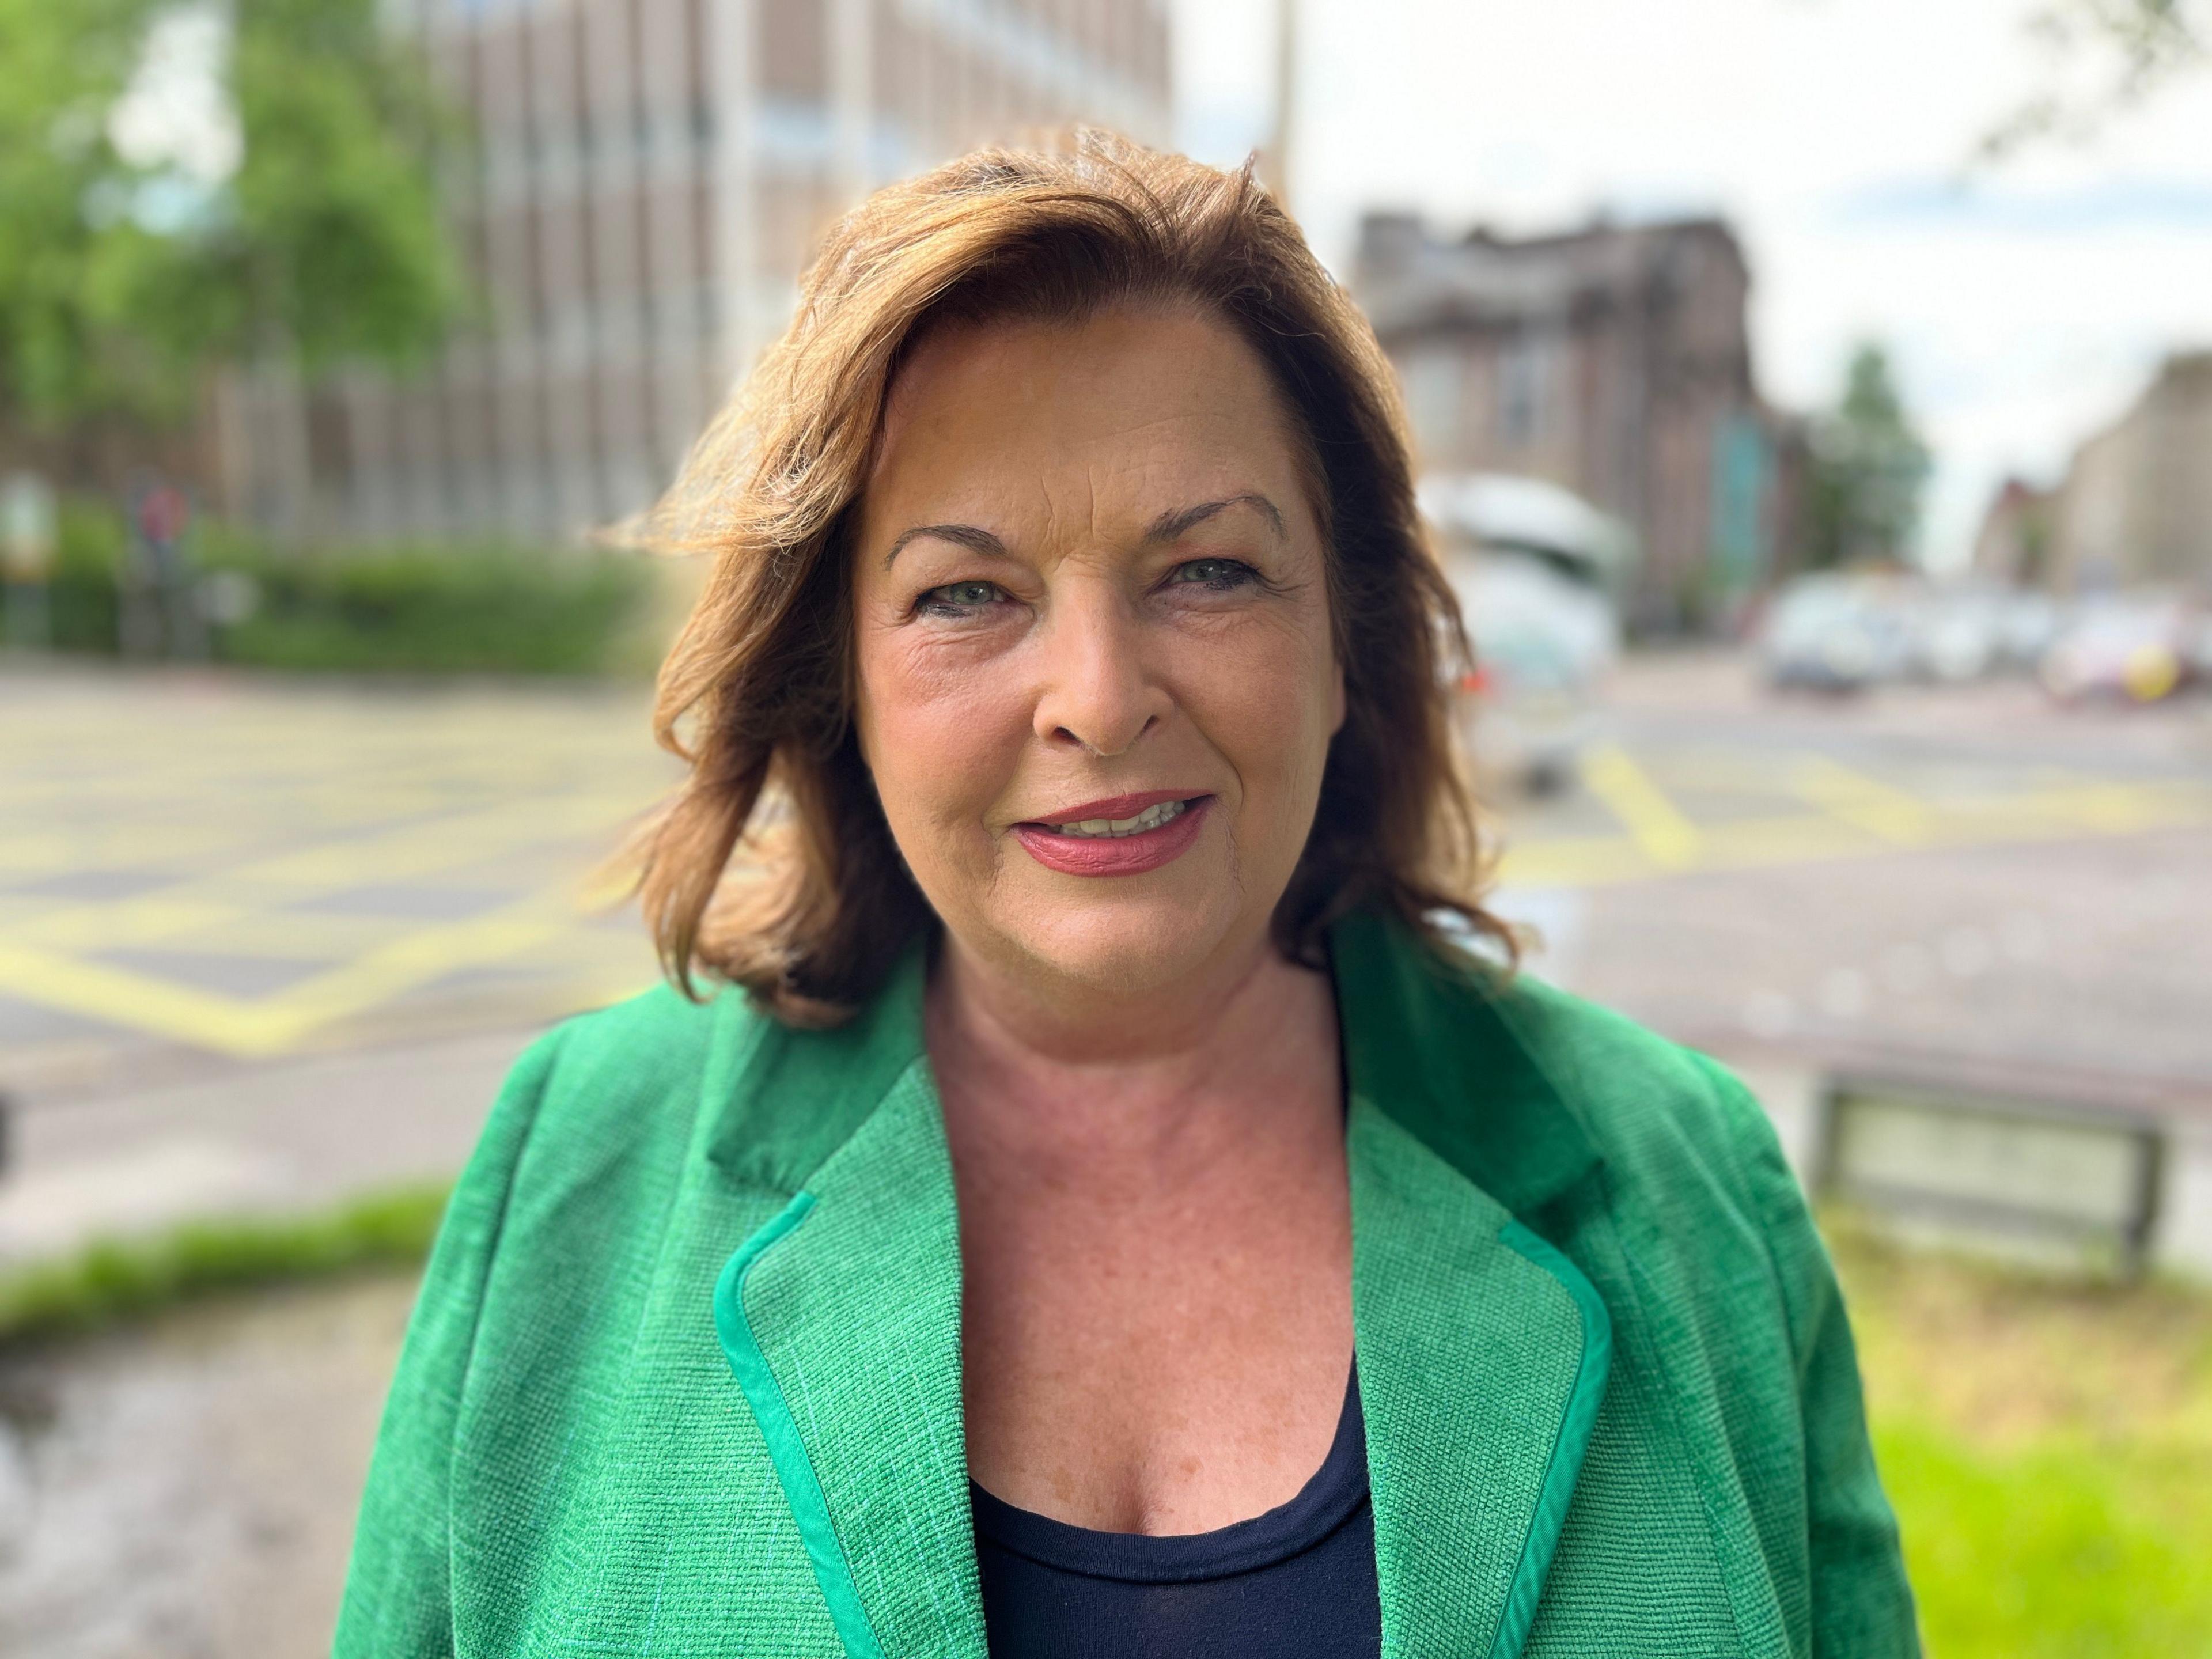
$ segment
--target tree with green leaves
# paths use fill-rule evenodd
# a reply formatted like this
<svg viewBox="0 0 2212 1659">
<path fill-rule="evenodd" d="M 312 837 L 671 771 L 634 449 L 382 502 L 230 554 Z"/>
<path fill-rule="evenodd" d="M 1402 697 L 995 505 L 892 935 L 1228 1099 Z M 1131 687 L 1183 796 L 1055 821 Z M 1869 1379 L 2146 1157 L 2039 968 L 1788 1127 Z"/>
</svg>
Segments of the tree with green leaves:
<svg viewBox="0 0 2212 1659">
<path fill-rule="evenodd" d="M 118 389 L 106 364 L 88 290 L 98 236 L 89 209 L 100 181 L 118 166 L 105 132 L 106 116 L 131 76 L 145 23 L 138 0 L 92 0 L 62 7 L 40 0 L 0 0 L 0 418 L 52 418 L 112 400 Z"/>
<path fill-rule="evenodd" d="M 1918 527 L 1923 494 L 1931 467 L 1930 452 L 1915 429 L 1899 392 L 1887 353 L 1879 344 L 1860 345 L 1850 360 L 1843 398 L 1835 410 L 1817 420 L 1813 427 L 1806 565 L 1817 569 L 1864 563 L 1910 562 Z"/>
<path fill-rule="evenodd" d="M 2039 141 L 2079 142 L 2092 137 L 2114 114 L 2141 104 L 2183 76 L 2212 61 L 2212 0 L 2042 0 L 2027 21 L 2053 64 L 2053 84 L 2021 105 L 1986 135 L 1981 145 L 1982 160 L 1996 161 Z"/>
<path fill-rule="evenodd" d="M 458 307 L 463 289 L 436 197 L 434 167 L 450 129 L 416 54 L 380 25 L 376 0 L 0 0 L 0 423 L 54 429 L 112 416 L 155 424 L 184 418 L 210 372 L 224 365 L 288 361 L 310 377 L 344 361 L 405 362 L 433 349 Z"/>
</svg>

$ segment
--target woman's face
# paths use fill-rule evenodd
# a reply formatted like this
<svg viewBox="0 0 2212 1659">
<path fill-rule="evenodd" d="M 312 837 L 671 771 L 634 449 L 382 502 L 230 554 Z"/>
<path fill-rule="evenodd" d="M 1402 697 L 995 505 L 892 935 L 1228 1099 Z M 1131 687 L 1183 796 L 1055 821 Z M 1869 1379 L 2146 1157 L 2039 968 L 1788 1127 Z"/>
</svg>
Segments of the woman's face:
<svg viewBox="0 0 2212 1659">
<path fill-rule="evenodd" d="M 923 342 L 891 390 L 882 447 L 866 491 L 854 568 L 859 734 L 891 830 L 920 886 L 959 946 L 1000 969 L 1124 998 L 1240 962 L 1260 945 L 1309 836 L 1331 736 L 1344 719 L 1343 683 L 1333 650 L 1322 538 L 1304 491 L 1291 422 L 1258 356 L 1225 325 L 1192 313 L 1125 309 L 1078 325 L 1016 324 L 950 329 Z"/>
</svg>

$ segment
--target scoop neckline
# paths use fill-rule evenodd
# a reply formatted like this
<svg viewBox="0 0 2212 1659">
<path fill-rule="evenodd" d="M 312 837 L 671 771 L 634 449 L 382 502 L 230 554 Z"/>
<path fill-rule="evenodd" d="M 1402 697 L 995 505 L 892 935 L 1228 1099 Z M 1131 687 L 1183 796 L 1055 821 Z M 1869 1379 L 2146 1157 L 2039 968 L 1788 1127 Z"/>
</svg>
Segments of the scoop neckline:
<svg viewBox="0 0 2212 1659">
<path fill-rule="evenodd" d="M 1082 1528 L 1018 1507 L 969 1481 L 975 1528 L 980 1538 L 1040 1565 L 1087 1577 L 1141 1583 L 1184 1583 L 1230 1577 L 1271 1565 L 1302 1553 L 1334 1534 L 1370 1498 L 1362 1408 L 1355 1364 L 1348 1379 L 1345 1403 L 1332 1443 L 1319 1468 L 1292 1498 L 1260 1515 L 1209 1532 L 1153 1535 Z"/>
</svg>

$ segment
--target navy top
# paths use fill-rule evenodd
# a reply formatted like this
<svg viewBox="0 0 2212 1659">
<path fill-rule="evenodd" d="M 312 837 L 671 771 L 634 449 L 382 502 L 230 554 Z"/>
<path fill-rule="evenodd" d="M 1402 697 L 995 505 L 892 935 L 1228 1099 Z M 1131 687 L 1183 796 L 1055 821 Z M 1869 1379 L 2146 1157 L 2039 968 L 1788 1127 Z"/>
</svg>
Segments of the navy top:
<svg viewBox="0 0 2212 1659">
<path fill-rule="evenodd" d="M 1359 1659 L 1381 1653 L 1381 1618 L 1363 1418 L 1355 1370 L 1334 1443 L 1320 1469 L 1294 1498 L 1256 1517 L 1204 1534 L 1163 1536 L 1096 1531 L 1067 1524 L 1006 1504 L 970 1482 L 988 1649 L 994 1659 L 1220 1659 L 1247 1654 L 1273 1659 Z"/>
</svg>

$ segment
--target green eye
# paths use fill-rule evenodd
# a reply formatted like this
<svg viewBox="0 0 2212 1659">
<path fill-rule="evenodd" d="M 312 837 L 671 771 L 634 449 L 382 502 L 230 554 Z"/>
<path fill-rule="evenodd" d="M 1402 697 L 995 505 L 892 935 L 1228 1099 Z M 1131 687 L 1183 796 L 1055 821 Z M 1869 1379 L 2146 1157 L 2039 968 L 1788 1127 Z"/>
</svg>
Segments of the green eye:
<svg viewBox="0 0 2212 1659">
<path fill-rule="evenodd" d="M 927 591 L 920 596 L 918 609 L 939 613 L 965 613 L 988 606 L 1002 596 L 997 583 L 981 580 L 969 580 L 946 585 Z"/>
<path fill-rule="evenodd" d="M 1208 558 L 1188 562 L 1176 567 L 1170 574 L 1170 585 L 1198 585 L 1218 591 L 1241 586 L 1254 580 L 1257 574 L 1251 567 L 1236 560 L 1219 558 Z"/>
</svg>

